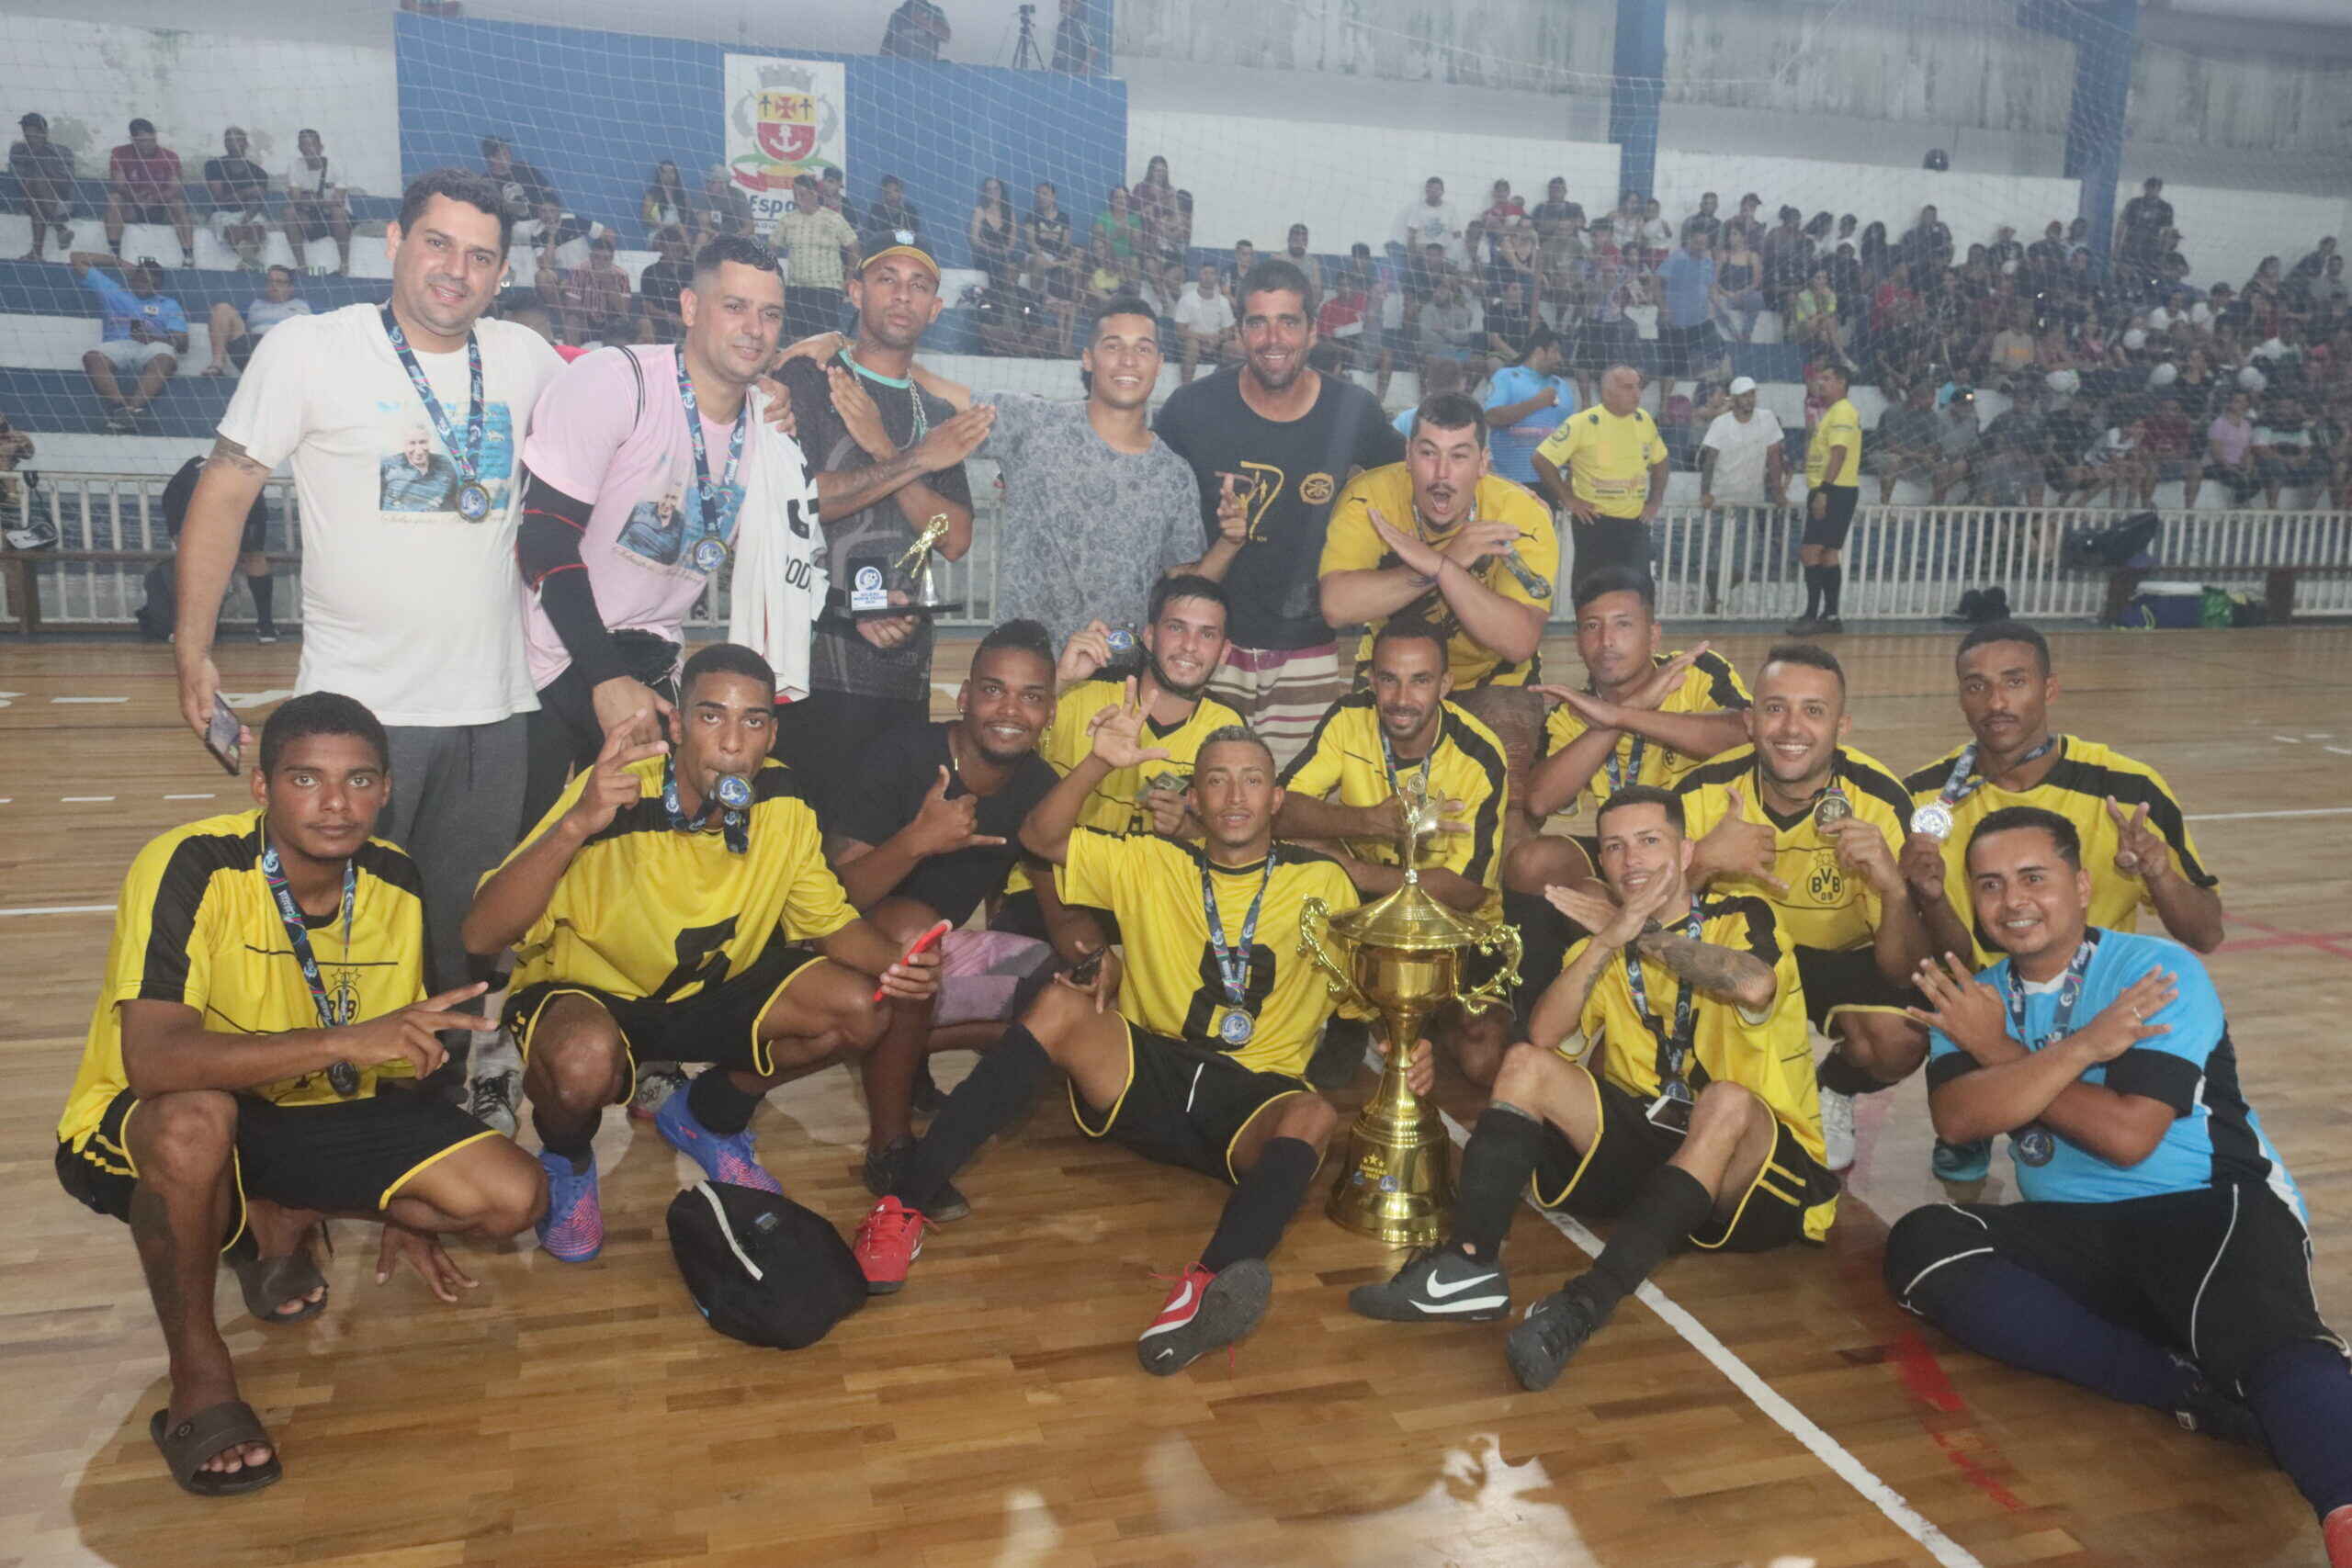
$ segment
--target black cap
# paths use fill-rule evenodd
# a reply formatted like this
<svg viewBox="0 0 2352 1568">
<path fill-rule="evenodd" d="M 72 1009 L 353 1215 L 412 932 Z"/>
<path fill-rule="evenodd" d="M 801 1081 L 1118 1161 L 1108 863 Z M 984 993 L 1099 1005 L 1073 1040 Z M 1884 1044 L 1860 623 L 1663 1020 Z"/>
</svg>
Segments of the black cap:
<svg viewBox="0 0 2352 1568">
<path fill-rule="evenodd" d="M 143 133 L 155 134 L 155 128 L 152 121 L 141 118 L 132 119 L 129 126 L 129 134 L 134 136 Z"/>
<path fill-rule="evenodd" d="M 29 111 L 19 118 L 19 126 L 25 128 L 46 130 L 49 124 L 43 116 L 38 112 Z"/>
</svg>

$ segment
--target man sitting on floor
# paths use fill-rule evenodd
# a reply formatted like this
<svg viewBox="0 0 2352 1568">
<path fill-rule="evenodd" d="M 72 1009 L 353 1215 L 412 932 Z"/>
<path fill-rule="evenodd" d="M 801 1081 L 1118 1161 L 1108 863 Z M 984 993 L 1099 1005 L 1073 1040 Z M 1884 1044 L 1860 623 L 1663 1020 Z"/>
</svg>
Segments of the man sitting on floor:
<svg viewBox="0 0 2352 1568">
<path fill-rule="evenodd" d="M 604 1235 L 592 1141 L 605 1106 L 628 1100 L 639 1058 L 713 1065 L 663 1105 L 654 1122 L 667 1142 L 697 1161 L 711 1179 L 774 1192 L 781 1188 L 755 1160 L 748 1124 L 767 1089 L 842 1045 L 862 1053 L 880 1037 L 896 1008 L 924 1004 L 937 990 L 936 951 L 901 961 L 898 945 L 855 913 L 821 854 L 817 820 L 789 769 L 767 761 L 776 683 L 770 666 L 751 649 L 721 642 L 700 649 L 681 674 L 675 751 L 618 728 L 526 840 L 482 885 L 462 927 L 467 952 L 482 957 L 522 945 L 503 1021 L 519 1045 L 550 1194 L 539 1242 L 560 1261 L 587 1261 L 600 1251 Z"/>
<path fill-rule="evenodd" d="M 1930 1027 L 1929 1107 L 1939 1136 L 1958 1143 L 2008 1134 L 2021 1202 L 1926 1205 L 1899 1219 L 1886 1240 L 1884 1279 L 1900 1303 L 1984 1355 L 2126 1402 L 2172 1413 L 2182 1427 L 2267 1447 L 2320 1517 L 2333 1568 L 2352 1566 L 2352 1379 L 2345 1344 L 2318 1315 L 2303 1200 L 2244 1097 L 2224 1009 L 2200 960 L 2173 941 L 2088 924 L 2097 892 L 2078 829 L 2064 815 L 2015 805 L 1983 818 L 1965 846 L 1973 914 L 2007 954 L 1974 978 L 1956 956 L 1918 970 L 1928 1004 L 1914 1015 Z"/>
<path fill-rule="evenodd" d="M 1610 1240 L 1591 1269 L 1532 1304 L 1507 1341 L 1508 1359 L 1524 1388 L 1548 1388 L 1572 1356 L 1684 1240 L 1709 1250 L 1760 1251 L 1825 1236 L 1834 1217 L 1838 1183 L 1826 1168 L 1794 951 L 1781 938 L 1770 907 L 1758 897 L 1695 897 L 1687 880 L 1694 846 L 1684 835 L 1681 799 L 1657 786 L 1632 785 L 1616 793 L 1600 810 L 1600 873 L 1615 902 L 1582 889 L 1549 889 L 1561 910 L 1590 931 L 1533 1010 L 1530 1043 L 1512 1047 L 1463 1155 L 1450 1244 L 1418 1256 L 1387 1282 L 1356 1288 L 1349 1303 L 1359 1314 L 1389 1321 L 1485 1320 L 1507 1315 L 1510 1297 L 1500 1248 L 1523 1189 L 1545 1207 L 1615 1219 Z"/>
<path fill-rule="evenodd" d="M 908 1160 L 898 1184 L 860 1226 L 855 1252 L 875 1292 L 897 1292 L 920 1249 L 927 1206 L 982 1143 L 1023 1112 L 1051 1068 L 1068 1073 L 1073 1116 L 1089 1137 L 1112 1136 L 1149 1158 L 1194 1169 L 1234 1185 L 1207 1247 L 1186 1268 L 1137 1346 L 1143 1369 L 1165 1376 L 1250 1332 L 1265 1311 L 1272 1285 L 1265 1260 L 1302 1201 L 1340 1115 L 1301 1077 L 1333 1001 L 1313 961 L 1297 951 L 1301 905 L 1316 897 L 1335 912 L 1355 907 L 1357 896 L 1344 871 L 1325 857 L 1273 839 L 1272 821 L 1283 797 L 1270 750 L 1240 726 L 1211 736 L 1199 750 L 1190 795 L 1205 836 L 1198 845 L 1146 834 L 1120 836 L 1076 826 L 1088 796 L 1110 773 L 1159 760 L 1143 743 L 1145 713 L 1131 685 L 1123 703 L 1098 715 L 1091 753 L 1058 783 L 1022 829 L 1026 849 L 1056 865 L 1068 900 L 1108 909 L 1119 922 L 1128 963 L 1124 985 L 1107 951 L 1085 981 L 1061 975 L 953 1093 Z M 1424 1043 L 1413 1058 L 1414 1088 L 1426 1093 L 1430 1075 Z"/>
<path fill-rule="evenodd" d="M 133 863 L 119 897 L 105 984 L 58 1134 L 57 1170 L 67 1191 L 92 1209 L 129 1222 L 169 1356 L 170 1396 L 149 1427 L 175 1481 L 202 1497 L 253 1492 L 281 1477 L 274 1442 L 239 1391 L 212 1304 L 219 1257 L 229 1257 L 254 1319 L 270 1326 L 301 1323 L 325 1310 L 327 1286 L 308 1251 L 311 1229 L 325 1213 L 382 1220 L 378 1278 L 404 1258 L 444 1302 L 474 1284 L 441 1249 L 439 1234 L 463 1231 L 494 1240 L 527 1227 L 544 1209 L 546 1190 L 528 1156 L 437 1097 L 405 1090 L 442 1061 L 435 1030 L 477 1027 L 481 1020 L 450 1010 L 483 990 L 480 984 L 424 999 L 420 878 L 405 853 L 369 836 L 390 791 L 386 733 L 368 709 L 342 694 L 311 692 L 278 706 L 263 728 L 251 788 L 257 808 L 188 823 L 151 840 Z"/>
</svg>

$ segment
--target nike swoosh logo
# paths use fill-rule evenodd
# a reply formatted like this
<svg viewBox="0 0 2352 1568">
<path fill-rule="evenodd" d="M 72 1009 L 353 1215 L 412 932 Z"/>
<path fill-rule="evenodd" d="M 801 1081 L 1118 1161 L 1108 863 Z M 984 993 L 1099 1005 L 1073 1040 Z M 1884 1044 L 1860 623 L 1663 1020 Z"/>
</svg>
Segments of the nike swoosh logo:
<svg viewBox="0 0 2352 1568">
<path fill-rule="evenodd" d="M 1466 1298 L 1453 1302 L 1421 1302 L 1414 1303 L 1417 1309 L 1425 1314 L 1442 1314 L 1478 1310 L 1498 1306 L 1508 1306 L 1508 1296 L 1495 1295 Z"/>
<path fill-rule="evenodd" d="M 1442 1284 L 1433 1279 L 1425 1287 L 1429 1295 L 1440 1301 L 1446 1300 L 1476 1285 L 1494 1280 L 1498 1274 L 1490 1271 L 1456 1280 L 1450 1284 Z"/>
</svg>

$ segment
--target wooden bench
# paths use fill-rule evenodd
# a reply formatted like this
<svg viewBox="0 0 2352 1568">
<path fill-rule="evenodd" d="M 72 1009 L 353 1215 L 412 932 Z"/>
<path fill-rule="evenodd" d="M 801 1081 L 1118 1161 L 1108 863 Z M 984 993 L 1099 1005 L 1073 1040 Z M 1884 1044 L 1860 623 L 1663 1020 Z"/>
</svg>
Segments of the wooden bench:
<svg viewBox="0 0 2352 1568">
<path fill-rule="evenodd" d="M 2126 569 L 2109 574 L 2101 620 L 2112 626 L 2145 580 L 2199 580 L 2262 575 L 2264 585 L 2264 601 L 2269 625 L 2285 624 L 2293 618 L 2296 584 L 2301 576 L 2339 577 L 2352 575 L 2352 562 L 2311 562 L 2270 565 L 2199 563 L 2193 561 L 2144 569 Z"/>
</svg>

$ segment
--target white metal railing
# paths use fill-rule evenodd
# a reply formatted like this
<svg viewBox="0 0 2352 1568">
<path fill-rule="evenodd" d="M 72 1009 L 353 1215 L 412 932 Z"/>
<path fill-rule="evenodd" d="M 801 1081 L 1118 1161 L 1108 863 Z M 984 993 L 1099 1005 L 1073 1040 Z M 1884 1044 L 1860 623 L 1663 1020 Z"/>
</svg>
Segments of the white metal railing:
<svg viewBox="0 0 2352 1568">
<path fill-rule="evenodd" d="M 2103 609 L 2109 572 L 2066 570 L 2062 544 L 2072 532 L 2110 526 L 2134 513 L 2127 508 L 1871 505 L 1861 507 L 1844 555 L 1843 618 L 1849 623 L 1929 620 L 1952 610 L 1966 589 L 2002 585 L 2017 615 L 2043 619 L 2092 618 Z M 1803 610 L 1804 594 L 1796 552 L 1804 521 L 1801 508 L 1668 506 L 1653 534 L 1661 614 L 1679 621 L 1781 621 Z M 2163 513 L 2155 560 L 2223 587 L 2260 591 L 2264 570 L 2275 566 L 2352 566 L 2352 512 L 2234 510 Z M 159 505 L 164 477 L 47 473 L 38 494 L 60 530 L 59 550 L 161 552 L 169 547 Z M 34 556 L 32 571 L 43 625 L 97 627 L 128 624 L 140 601 L 145 564 L 45 560 Z M 975 546 L 962 561 L 933 563 L 940 596 L 963 607 L 938 619 L 949 629 L 993 625 L 999 600 L 995 524 L 1001 503 L 990 474 L 974 474 Z M 2352 615 L 2352 574 L 2308 574 L 2298 580 L 2294 608 L 2299 615 Z M 300 535 L 291 481 L 272 479 L 269 543 L 275 551 L 290 554 Z M 687 621 L 700 631 L 723 631 L 728 616 L 724 588 L 713 588 Z M 0 571 L 0 626 L 20 622 L 13 572 Z M 31 498 L 20 492 L 0 513 L 13 529 L 35 513 Z M 278 595 L 281 621 L 299 621 L 299 587 L 287 580 Z M 246 599 L 233 590 L 223 615 L 234 624 L 251 614 Z M 1555 601 L 1555 617 L 1564 623 L 1572 612 L 1564 593 Z"/>
</svg>

